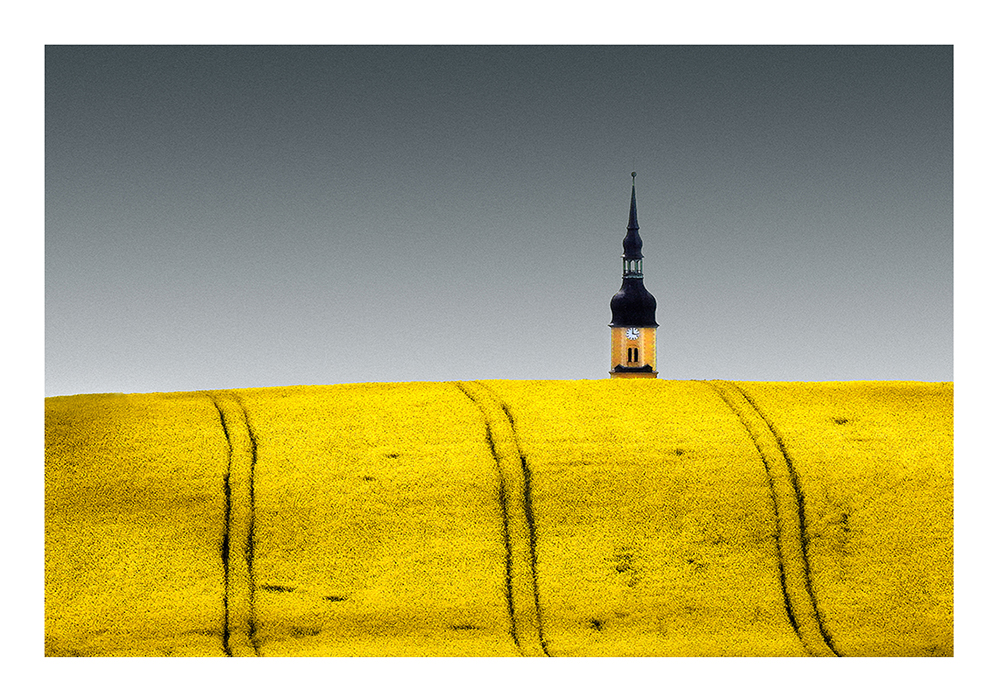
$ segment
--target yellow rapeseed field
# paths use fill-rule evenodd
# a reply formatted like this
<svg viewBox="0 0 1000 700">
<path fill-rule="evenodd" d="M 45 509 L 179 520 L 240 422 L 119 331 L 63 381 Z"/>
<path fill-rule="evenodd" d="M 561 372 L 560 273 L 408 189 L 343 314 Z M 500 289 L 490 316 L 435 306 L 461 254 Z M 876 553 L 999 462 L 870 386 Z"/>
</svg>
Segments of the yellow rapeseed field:
<svg viewBox="0 0 1000 700">
<path fill-rule="evenodd" d="M 905 382 L 787 383 L 672 381 L 494 381 L 294 387 L 158 394 L 57 396 L 46 400 L 46 655 L 641 656 L 952 655 L 952 385 Z"/>
<path fill-rule="evenodd" d="M 219 652 L 225 621 L 222 602 L 225 594 L 220 548 L 226 530 L 224 485 L 227 446 L 214 405 L 202 394 L 111 394 L 46 398 L 45 543 L 46 655 L 211 655 Z"/>
<path fill-rule="evenodd" d="M 814 570 L 812 582 L 819 607 L 838 651 L 845 655 L 952 655 L 953 612 L 952 391 L 951 383 L 885 382 L 835 382 L 803 384 L 739 383 L 770 423 L 784 446 L 804 494 L 804 518 L 807 553 Z"/>
</svg>

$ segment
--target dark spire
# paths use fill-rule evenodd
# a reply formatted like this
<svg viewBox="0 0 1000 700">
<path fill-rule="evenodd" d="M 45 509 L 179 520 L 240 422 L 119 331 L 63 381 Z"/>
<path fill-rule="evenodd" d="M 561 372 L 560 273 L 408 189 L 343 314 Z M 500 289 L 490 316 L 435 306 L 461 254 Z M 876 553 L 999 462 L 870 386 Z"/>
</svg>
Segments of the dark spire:
<svg viewBox="0 0 1000 700">
<path fill-rule="evenodd" d="M 623 241 L 623 276 L 622 287 L 611 300 L 612 320 L 609 325 L 613 327 L 658 327 L 655 318 L 656 300 L 644 287 L 642 271 L 642 242 L 638 233 L 637 213 L 634 181 L 636 173 L 632 172 L 633 181 L 630 210 L 627 233 Z"/>
<path fill-rule="evenodd" d="M 623 241 L 624 258 L 629 259 L 642 259 L 642 241 L 639 235 L 638 230 L 635 189 L 635 179 L 636 173 L 633 171 L 632 176 L 633 181 L 632 186 L 631 201 L 629 219 L 627 229 L 627 233 Z"/>
</svg>

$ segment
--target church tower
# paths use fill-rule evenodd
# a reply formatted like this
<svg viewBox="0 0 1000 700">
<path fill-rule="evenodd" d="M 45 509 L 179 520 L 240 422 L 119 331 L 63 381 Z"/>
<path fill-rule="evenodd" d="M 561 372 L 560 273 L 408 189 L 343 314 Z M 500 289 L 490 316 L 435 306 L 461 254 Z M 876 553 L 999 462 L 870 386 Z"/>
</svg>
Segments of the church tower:
<svg viewBox="0 0 1000 700">
<path fill-rule="evenodd" d="M 657 377 L 655 333 L 658 325 L 655 320 L 656 299 L 644 288 L 642 266 L 642 242 L 638 232 L 635 190 L 635 172 L 633 172 L 631 203 L 627 232 L 623 242 L 623 278 L 621 287 L 611 300 L 612 319 L 610 325 L 612 332 L 612 369 L 610 373 L 612 378 L 653 378 Z"/>
</svg>

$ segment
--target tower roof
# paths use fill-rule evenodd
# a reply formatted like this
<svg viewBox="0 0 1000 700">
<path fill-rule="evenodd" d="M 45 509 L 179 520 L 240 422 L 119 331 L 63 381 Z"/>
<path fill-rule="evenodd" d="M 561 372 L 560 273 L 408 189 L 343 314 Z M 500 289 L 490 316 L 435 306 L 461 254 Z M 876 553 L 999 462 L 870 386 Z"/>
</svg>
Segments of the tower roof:
<svg viewBox="0 0 1000 700">
<path fill-rule="evenodd" d="M 613 327 L 658 327 L 655 319 L 656 299 L 645 289 L 642 277 L 641 263 L 630 263 L 626 261 L 642 259 L 641 249 L 642 243 L 638 233 L 637 213 L 634 181 L 636 173 L 632 172 L 633 181 L 629 219 L 626 236 L 623 241 L 624 255 L 622 287 L 611 299 L 612 320 L 609 325 Z"/>
<path fill-rule="evenodd" d="M 641 252 L 642 242 L 638 232 L 639 228 L 637 221 L 637 217 L 635 187 L 635 179 L 636 173 L 633 171 L 632 176 L 633 181 L 632 186 L 631 201 L 628 226 L 626 235 L 623 241 L 623 257 L 627 259 L 642 259 L 643 256 Z"/>
<path fill-rule="evenodd" d="M 627 278 L 623 280 L 621 289 L 613 296 L 610 303 L 612 314 L 611 327 L 658 327 L 655 319 L 656 301 L 652 294 L 645 290 L 642 278 Z"/>
</svg>

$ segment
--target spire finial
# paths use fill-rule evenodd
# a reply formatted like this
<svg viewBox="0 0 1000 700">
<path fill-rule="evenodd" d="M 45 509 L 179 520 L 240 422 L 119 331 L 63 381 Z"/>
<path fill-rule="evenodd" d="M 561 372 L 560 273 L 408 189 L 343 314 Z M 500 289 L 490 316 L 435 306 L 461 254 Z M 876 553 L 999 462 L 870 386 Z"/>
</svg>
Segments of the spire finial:
<svg viewBox="0 0 1000 700">
<path fill-rule="evenodd" d="M 633 171 L 631 174 L 633 181 L 633 185 L 636 176 L 636 172 Z"/>
</svg>

